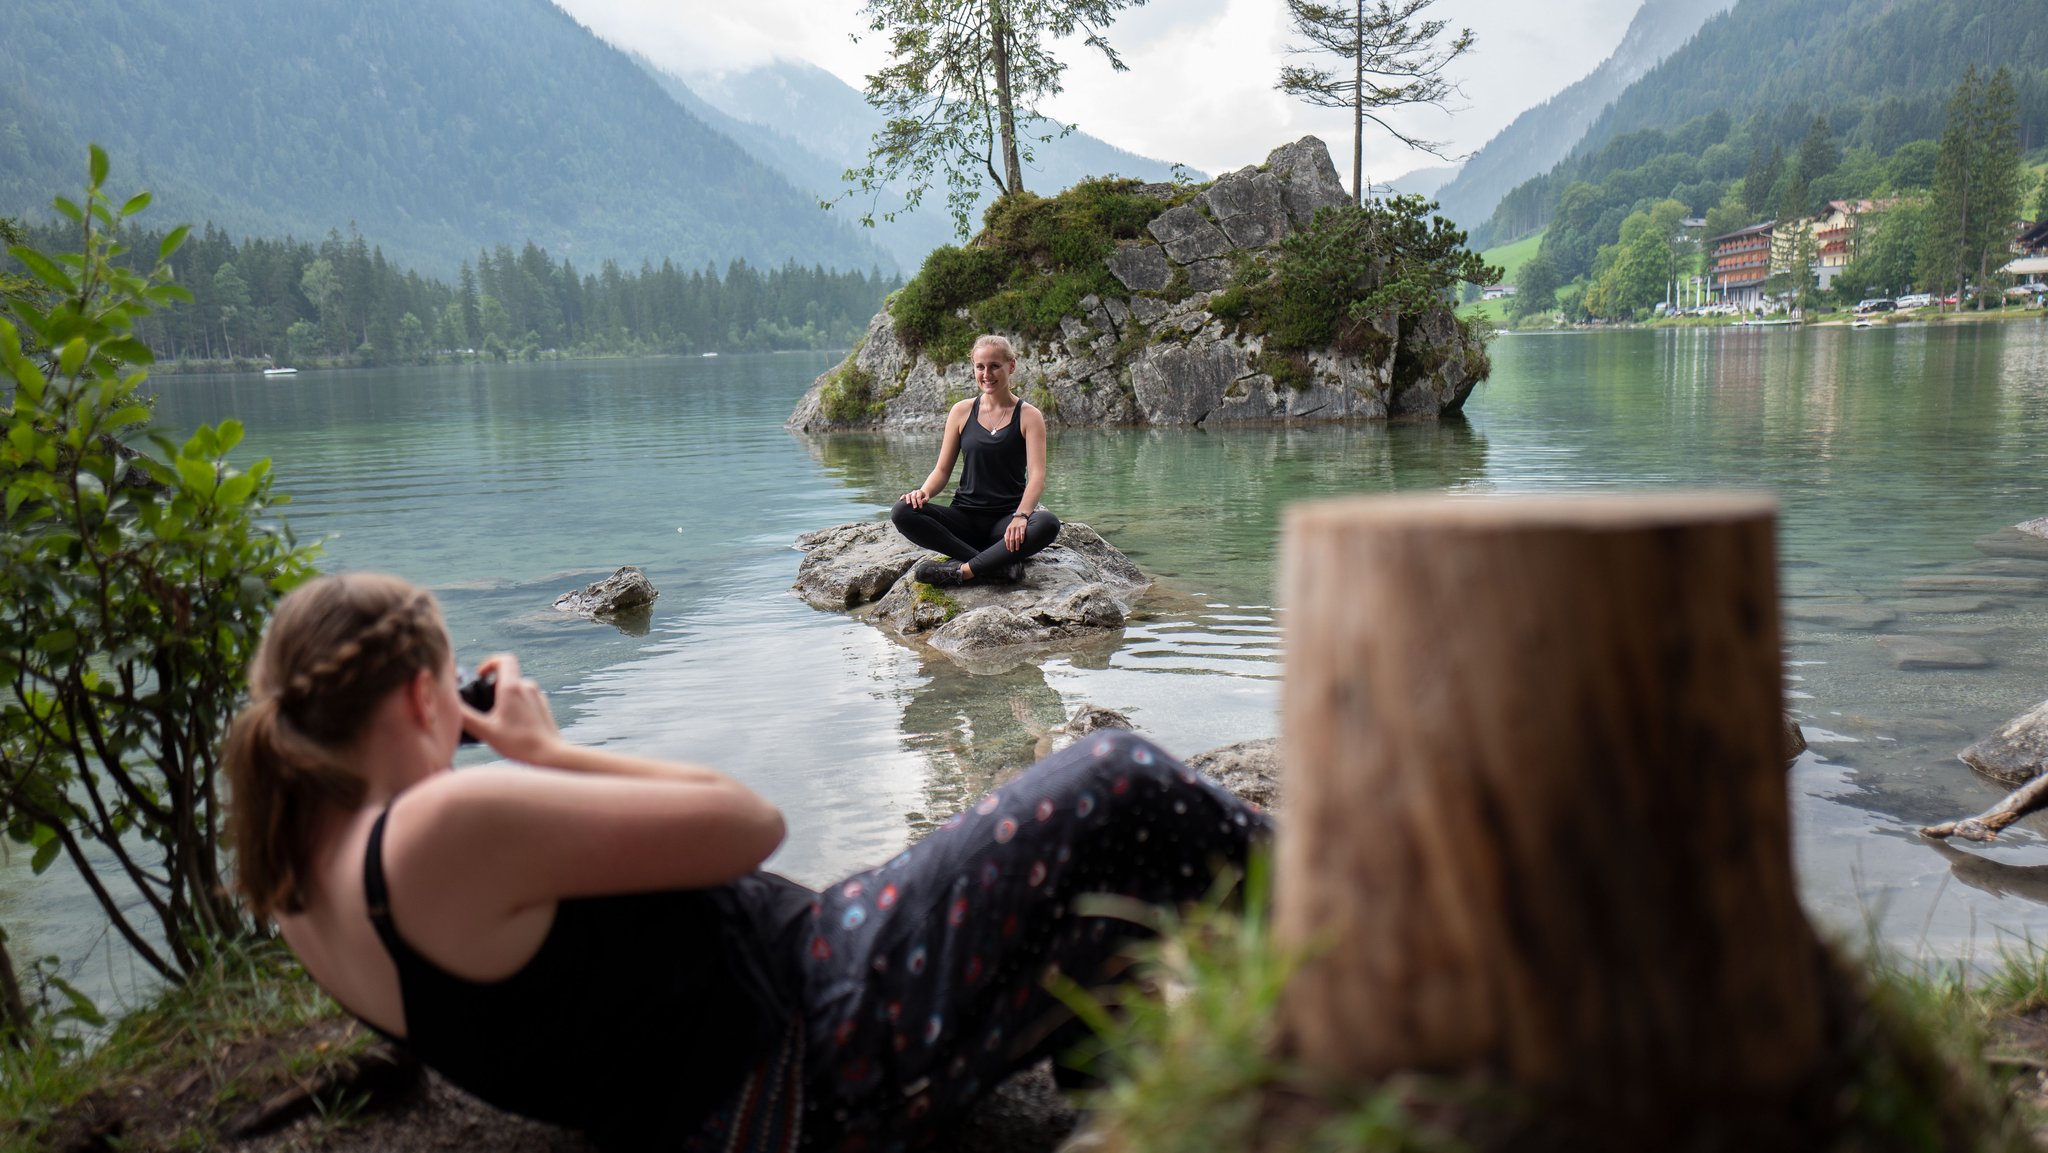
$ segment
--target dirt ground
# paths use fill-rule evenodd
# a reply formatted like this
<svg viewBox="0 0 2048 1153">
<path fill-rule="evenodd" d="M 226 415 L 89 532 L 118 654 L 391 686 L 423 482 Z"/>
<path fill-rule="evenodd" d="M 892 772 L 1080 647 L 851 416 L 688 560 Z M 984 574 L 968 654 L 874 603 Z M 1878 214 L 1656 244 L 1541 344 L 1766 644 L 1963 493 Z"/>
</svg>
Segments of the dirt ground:
<svg viewBox="0 0 2048 1153">
<path fill-rule="evenodd" d="M 413 1090 L 380 1107 L 348 1117 L 332 1118 L 313 1113 L 265 1136 L 222 1145 L 223 1153 L 434 1153 L 457 1150 L 496 1153 L 596 1153 L 596 1147 L 571 1131 L 520 1118 L 493 1109 L 428 1072 Z M 1000 1088 L 949 1144 L 939 1147 L 969 1153 L 1053 1153 L 1074 1129 L 1078 1116 L 1063 1100 L 1044 1065 L 1017 1076 Z"/>
</svg>

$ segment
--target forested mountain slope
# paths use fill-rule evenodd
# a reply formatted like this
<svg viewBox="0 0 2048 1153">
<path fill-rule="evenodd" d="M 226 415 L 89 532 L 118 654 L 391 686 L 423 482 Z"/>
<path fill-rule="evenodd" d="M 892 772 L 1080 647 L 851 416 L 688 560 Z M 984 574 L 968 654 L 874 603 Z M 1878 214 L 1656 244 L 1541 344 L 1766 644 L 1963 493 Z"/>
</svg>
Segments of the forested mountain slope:
<svg viewBox="0 0 2048 1153">
<path fill-rule="evenodd" d="M 41 210 L 51 195 L 82 184 L 87 141 L 109 149 L 119 188 L 149 187 L 157 194 L 156 220 L 209 220 L 239 234 L 318 237 L 353 222 L 404 265 L 446 275 L 484 246 L 533 242 L 589 268 L 610 257 L 636 267 L 646 258 L 693 267 L 739 258 L 770 267 L 789 260 L 860 269 L 893 263 L 845 221 L 821 212 L 811 196 L 685 111 L 639 68 L 546 0 L 9 0 L 0 40 L 0 214 Z"/>
<path fill-rule="evenodd" d="M 780 60 L 770 64 L 720 76 L 677 76 L 648 61 L 646 65 L 681 103 L 743 144 L 750 153 L 820 200 L 837 197 L 842 189 L 840 174 L 863 163 L 872 135 L 882 127 L 883 118 L 857 90 L 826 70 L 806 63 Z M 1078 130 L 1061 138 L 1031 145 L 1036 160 L 1025 164 L 1026 187 L 1042 195 L 1052 196 L 1084 178 L 1114 174 L 1153 182 L 1173 179 L 1174 166 L 1120 149 Z M 923 207 L 874 228 L 873 237 L 906 269 L 915 269 L 932 247 L 957 242 L 940 187 L 928 194 Z M 833 214 L 851 220 L 869 207 L 857 196 L 835 206 Z M 1042 121 L 1022 126 L 1024 133 L 1057 136 L 1058 127 Z M 885 198 L 877 207 L 886 210 L 901 202 Z M 1207 179 L 1203 173 L 1187 169 L 1190 179 Z"/>
<path fill-rule="evenodd" d="M 1707 22 L 1692 40 L 1633 84 L 1599 116 L 1572 154 L 1549 172 L 1515 188 L 1474 236 L 1477 243 L 1499 243 L 1549 224 L 1565 191 L 1574 181 L 1598 181 L 1614 171 L 1643 168 L 1662 157 L 1704 159 L 1701 150 L 1726 137 L 1734 148 L 1716 178 L 1740 173 L 1753 147 L 1795 147 L 1815 116 L 1825 117 L 1841 147 L 1886 157 L 1908 142 L 1938 137 L 1950 95 L 1970 64 L 1987 71 L 2009 65 L 2019 99 L 2022 148 L 2036 148 L 2048 139 L 2048 5 L 2039 0 L 1742 0 L 1732 10 Z M 1695 213 L 1706 210 L 1670 185 L 1644 189 L 1643 196 L 1679 195 Z M 1703 112 L 1719 116 L 1719 131 L 1701 135 Z"/>
<path fill-rule="evenodd" d="M 1487 220 L 1507 191 L 1565 158 L 1610 101 L 1694 34 L 1709 17 L 1726 9 L 1735 0 L 1644 0 L 1615 51 L 1589 74 L 1538 106 L 1528 109 L 1475 153 L 1453 179 L 1435 193 L 1445 215 L 1469 228 Z"/>
</svg>

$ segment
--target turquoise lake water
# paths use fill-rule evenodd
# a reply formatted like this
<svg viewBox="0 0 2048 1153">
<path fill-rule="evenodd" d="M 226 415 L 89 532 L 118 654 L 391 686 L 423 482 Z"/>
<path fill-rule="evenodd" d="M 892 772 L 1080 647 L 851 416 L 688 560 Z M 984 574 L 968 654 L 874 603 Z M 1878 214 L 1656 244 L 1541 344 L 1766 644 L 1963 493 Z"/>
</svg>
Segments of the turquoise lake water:
<svg viewBox="0 0 2048 1153">
<path fill-rule="evenodd" d="M 800 394 L 836 357 L 820 354 L 312 373 L 278 384 L 254 376 L 166 378 L 157 384 L 161 422 L 176 433 L 232 414 L 249 429 L 240 458 L 272 457 L 297 532 L 325 540 L 325 567 L 391 570 L 438 590 L 462 656 L 517 650 L 574 738 L 709 763 L 736 773 L 785 809 L 792 835 L 770 866 L 813 884 L 880 859 L 1034 753 L 1041 733 L 1084 701 L 1119 708 L 1176 753 L 1275 733 L 1280 633 L 1272 589 L 1280 510 L 1298 498 L 1404 489 L 1492 492 L 1721 487 L 1763 488 L 1777 495 L 1792 706 L 1814 746 L 1791 773 L 1803 891 L 1816 917 L 1853 935 L 1869 923 L 1902 950 L 1945 956 L 1987 955 L 2007 933 L 2048 936 L 2048 825 L 2021 824 L 1992 847 L 1955 852 L 1919 840 L 1916 825 L 1984 808 L 2001 794 L 1953 759 L 1955 751 L 2048 695 L 2048 546 L 2009 529 L 2048 510 L 2048 323 L 1869 330 L 1631 332 L 1503 337 L 1464 421 L 1422 425 L 1233 430 L 1066 430 L 1053 433 L 1048 507 L 1096 528 L 1160 581 L 1118 646 L 976 677 L 791 595 L 800 531 L 878 515 L 931 467 L 933 436 L 793 435 L 781 423 Z M 22 957 L 56 952 L 86 989 L 119 996 L 138 982 L 80 887 L 60 870 L 31 881 L 22 855 L 0 866 L 0 916 Z M 626 563 L 641 566 L 661 591 L 649 631 L 636 636 L 552 612 L 553 597 Z M 1899 671 L 1878 637 L 1939 639 L 1989 658 L 1984 669 Z"/>
</svg>

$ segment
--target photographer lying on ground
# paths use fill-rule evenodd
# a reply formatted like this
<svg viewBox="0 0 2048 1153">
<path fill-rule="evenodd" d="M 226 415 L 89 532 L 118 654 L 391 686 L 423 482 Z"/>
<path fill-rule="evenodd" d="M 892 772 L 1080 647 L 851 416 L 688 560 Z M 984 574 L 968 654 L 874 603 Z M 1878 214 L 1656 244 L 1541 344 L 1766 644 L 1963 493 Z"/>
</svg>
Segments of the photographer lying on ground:
<svg viewBox="0 0 2048 1153">
<path fill-rule="evenodd" d="M 557 733 L 543 693 L 503 654 L 481 665 L 498 678 L 494 707 L 482 713 L 460 700 L 451 645 L 433 596 L 394 577 L 347 573 L 318 579 L 284 599 L 265 637 L 228 748 L 240 888 L 258 917 L 271 917 L 310 973 L 346 1008 L 459 1085 L 503 1109 L 575 1127 L 626 1147 L 821 1149 L 927 1143 L 1009 1073 L 1074 1040 L 1076 1025 L 1043 983 L 1049 968 L 1093 985 L 1135 926 L 1071 913 L 1074 896 L 1107 890 L 1163 905 L 1201 897 L 1218 865 L 1241 866 L 1265 818 L 1130 733 L 1097 734 L 1032 768 L 885 865 L 815 893 L 757 868 L 785 835 L 781 814 L 744 785 L 712 770 L 573 745 Z M 464 728 L 524 768 L 449 769 Z"/>
</svg>

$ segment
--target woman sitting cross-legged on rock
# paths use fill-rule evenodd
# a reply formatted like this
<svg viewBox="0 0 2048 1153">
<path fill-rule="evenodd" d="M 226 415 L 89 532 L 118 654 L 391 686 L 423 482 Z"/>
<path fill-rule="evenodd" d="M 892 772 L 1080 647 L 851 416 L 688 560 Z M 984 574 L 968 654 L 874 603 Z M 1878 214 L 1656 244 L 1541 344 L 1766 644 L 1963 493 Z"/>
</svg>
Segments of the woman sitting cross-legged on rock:
<svg viewBox="0 0 2048 1153">
<path fill-rule="evenodd" d="M 922 486 L 905 494 L 893 507 L 890 520 L 910 542 L 944 553 L 951 560 L 919 562 L 912 577 L 932 585 L 961 585 L 975 580 L 1013 582 L 1022 576 L 1022 561 L 1053 543 L 1061 525 L 1055 514 L 1037 506 L 1045 488 L 1046 428 L 1042 412 L 1013 394 L 1009 383 L 1017 359 L 1008 339 L 999 335 L 983 335 L 975 343 L 972 356 L 978 395 L 956 403 L 949 413 L 938 462 Z M 952 506 L 932 502 L 950 480 L 956 457 L 963 461 L 962 481 Z"/>
<path fill-rule="evenodd" d="M 1138 926 L 1076 910 L 1081 895 L 1109 891 L 1163 906 L 1202 897 L 1219 865 L 1239 866 L 1268 825 L 1261 814 L 1131 733 L 1097 733 L 1031 768 L 890 861 L 816 892 L 757 869 L 785 835 L 781 813 L 742 783 L 709 769 L 572 744 L 556 731 L 545 697 L 507 654 L 481 662 L 497 679 L 495 704 L 482 713 L 461 699 L 448 635 L 432 595 L 396 578 L 357 573 L 322 578 L 288 595 L 268 629 L 252 670 L 252 702 L 236 720 L 227 751 L 239 888 L 259 918 L 271 918 L 312 976 L 346 1008 L 454 1083 L 503 1109 L 574 1127 L 618 1148 L 707 1150 L 876 1149 L 927 1145 L 1008 1074 L 1074 1039 L 1075 1022 L 1045 984 L 1053 971 L 1089 987 L 1105 979 Z M 465 729 L 522 766 L 449 770 Z"/>
</svg>

